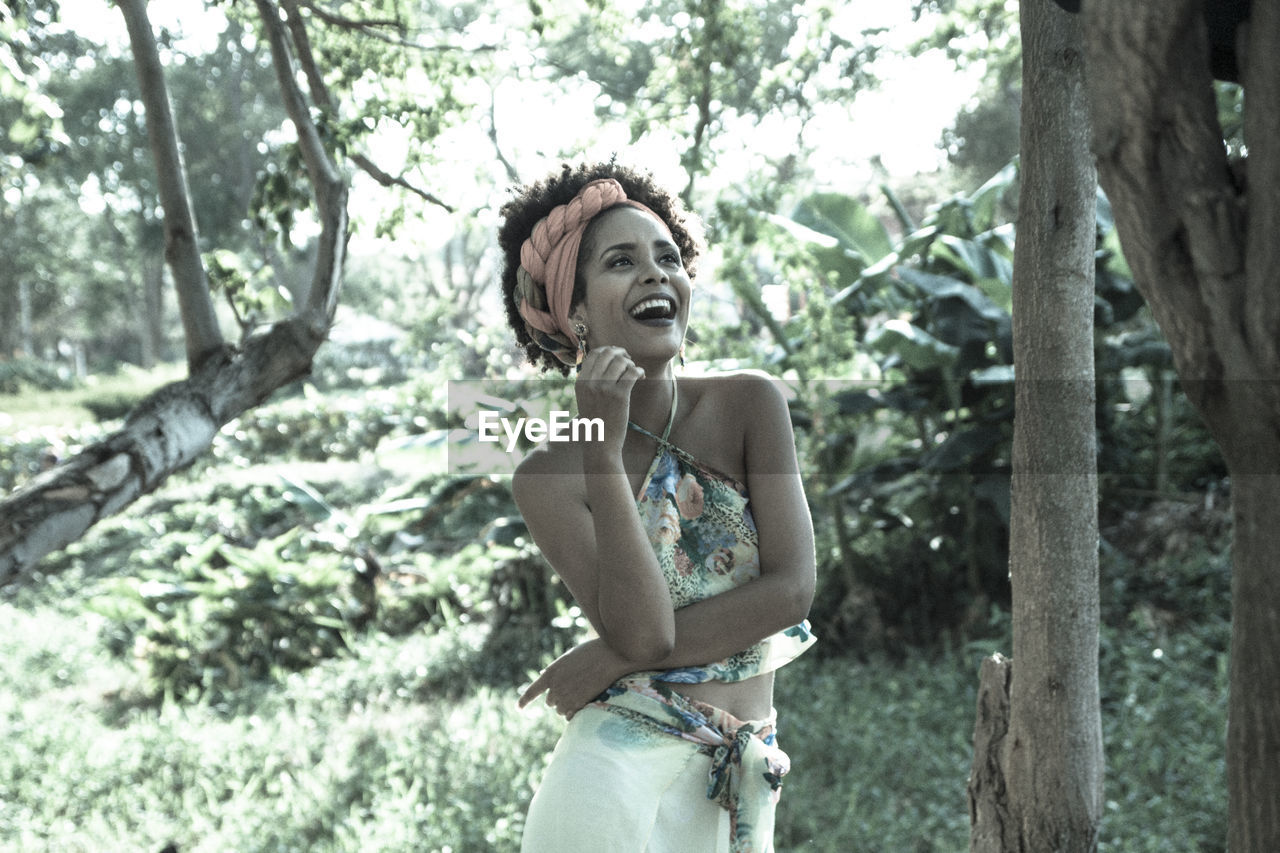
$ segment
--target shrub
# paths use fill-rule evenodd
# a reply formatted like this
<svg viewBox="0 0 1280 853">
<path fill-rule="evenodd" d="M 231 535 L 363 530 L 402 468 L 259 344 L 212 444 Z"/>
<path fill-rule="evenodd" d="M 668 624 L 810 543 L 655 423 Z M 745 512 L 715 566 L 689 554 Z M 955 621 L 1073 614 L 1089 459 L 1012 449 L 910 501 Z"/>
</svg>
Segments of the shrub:
<svg viewBox="0 0 1280 853">
<path fill-rule="evenodd" d="M 27 387 L 45 391 L 64 390 L 74 387 L 75 382 L 69 371 L 56 365 L 39 359 L 27 357 L 0 359 L 0 394 L 18 395 Z"/>
<path fill-rule="evenodd" d="M 0 434 L 0 494 L 17 488 L 59 460 L 79 452 L 84 446 L 101 437 L 102 430 L 96 424 L 77 427 L 47 427 L 37 430 L 25 430 L 12 434 Z"/>
</svg>

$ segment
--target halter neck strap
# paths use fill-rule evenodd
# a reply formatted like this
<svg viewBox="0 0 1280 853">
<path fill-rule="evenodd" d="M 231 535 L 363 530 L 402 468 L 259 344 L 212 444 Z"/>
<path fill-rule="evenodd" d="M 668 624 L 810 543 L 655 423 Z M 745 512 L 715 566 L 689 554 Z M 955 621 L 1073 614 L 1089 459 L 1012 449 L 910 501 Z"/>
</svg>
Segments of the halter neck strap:
<svg viewBox="0 0 1280 853">
<path fill-rule="evenodd" d="M 665 445 L 670 445 L 669 436 L 673 426 L 677 411 L 678 401 L 678 382 L 673 379 L 672 387 L 673 391 L 669 417 L 661 437 L 640 426 L 633 421 L 628 420 L 628 426 L 633 429 L 645 435 L 656 439 L 661 443 Z"/>
</svg>

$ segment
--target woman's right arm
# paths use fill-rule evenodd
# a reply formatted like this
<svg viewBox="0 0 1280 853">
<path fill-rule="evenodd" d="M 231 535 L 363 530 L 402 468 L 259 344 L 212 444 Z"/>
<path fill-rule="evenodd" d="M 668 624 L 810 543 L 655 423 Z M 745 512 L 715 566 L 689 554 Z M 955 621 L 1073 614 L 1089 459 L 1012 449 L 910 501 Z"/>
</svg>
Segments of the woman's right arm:
<svg viewBox="0 0 1280 853">
<path fill-rule="evenodd" d="M 601 348 L 589 354 L 579 375 L 577 390 L 580 417 L 600 417 L 605 423 L 604 441 L 586 443 L 581 447 L 586 499 L 571 476 L 564 473 L 553 453 L 532 453 L 520 466 L 513 480 L 513 495 L 536 544 L 566 585 L 603 641 L 626 660 L 645 661 L 666 657 L 675 644 L 674 609 L 669 591 L 641 521 L 622 458 L 631 389 L 640 373 L 620 349 Z"/>
</svg>

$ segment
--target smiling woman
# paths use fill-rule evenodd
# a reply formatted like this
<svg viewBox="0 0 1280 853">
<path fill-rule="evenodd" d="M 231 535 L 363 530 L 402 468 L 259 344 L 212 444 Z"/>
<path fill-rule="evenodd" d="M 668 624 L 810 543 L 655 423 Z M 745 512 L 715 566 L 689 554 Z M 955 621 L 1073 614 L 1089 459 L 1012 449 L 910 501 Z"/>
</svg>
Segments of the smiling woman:
<svg viewBox="0 0 1280 853">
<path fill-rule="evenodd" d="M 699 243 L 694 219 L 648 177 L 611 163 L 569 170 L 522 191 L 504 207 L 499 239 L 508 259 L 502 282 L 511 326 L 532 362 L 567 374 L 574 364 L 578 415 L 604 425 L 600 439 L 546 443 L 524 459 L 513 478 L 513 493 L 536 544 L 577 601 L 597 635 L 552 663 L 519 698 L 522 706 L 540 695 L 569 721 L 530 807 L 523 838 L 524 851 L 769 851 L 779 786 L 790 765 L 775 739 L 774 672 L 814 643 L 806 619 L 814 588 L 814 544 L 785 400 L 768 378 L 750 374 L 676 378 L 673 364 L 682 354 Z"/>
</svg>

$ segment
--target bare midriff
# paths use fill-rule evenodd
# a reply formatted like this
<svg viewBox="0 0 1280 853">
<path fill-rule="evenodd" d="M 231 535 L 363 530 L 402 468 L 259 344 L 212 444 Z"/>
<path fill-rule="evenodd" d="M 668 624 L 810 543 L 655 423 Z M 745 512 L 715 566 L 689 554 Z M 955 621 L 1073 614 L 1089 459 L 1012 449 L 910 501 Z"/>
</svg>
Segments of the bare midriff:
<svg viewBox="0 0 1280 853">
<path fill-rule="evenodd" d="M 711 681 L 694 684 L 672 685 L 677 692 L 687 697 L 713 706 L 728 712 L 742 721 L 761 720 L 771 715 L 774 673 L 769 672 L 743 681 L 733 682 Z"/>
</svg>

